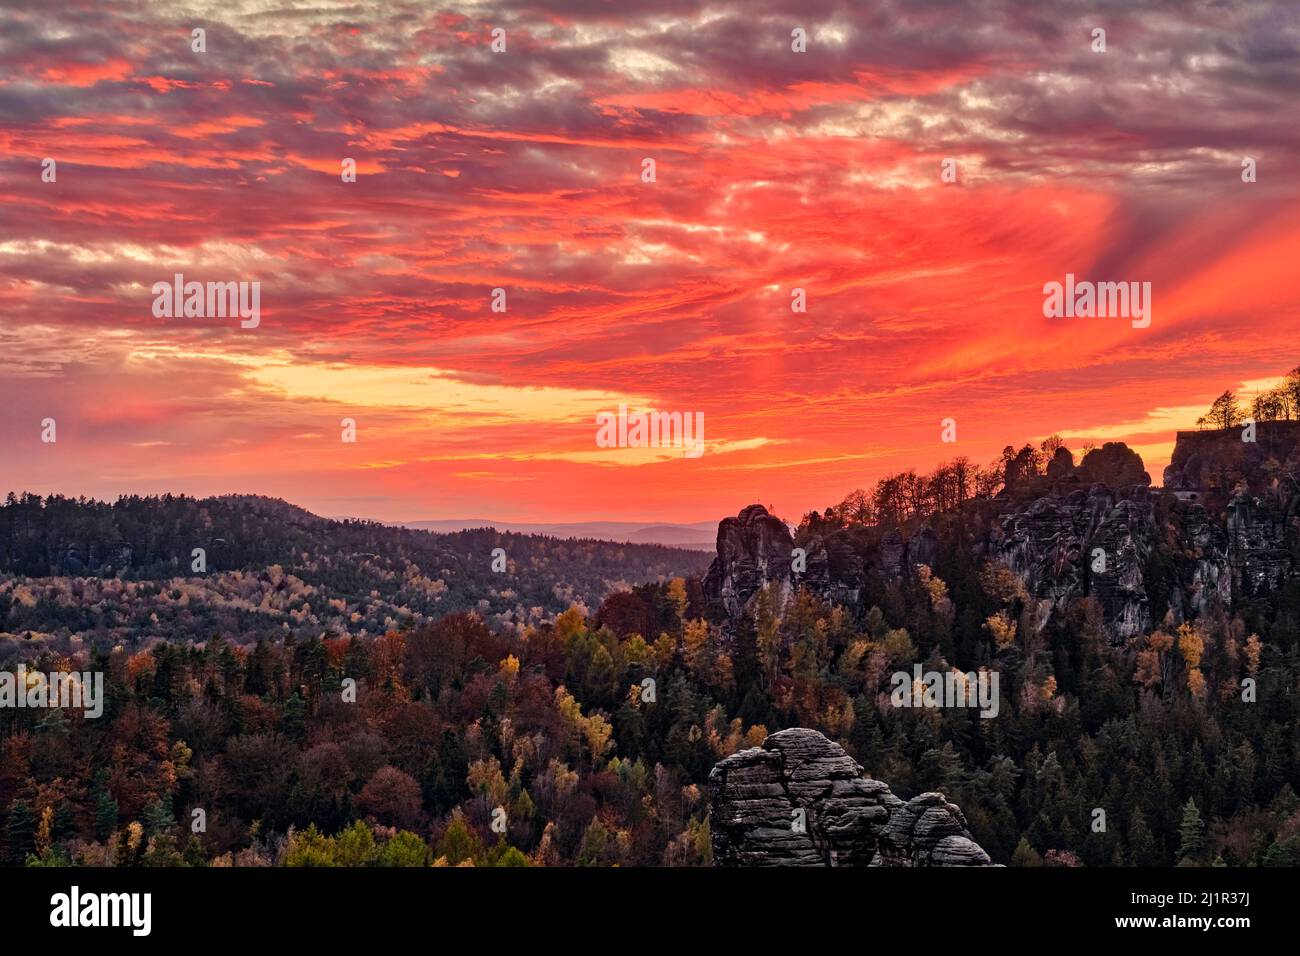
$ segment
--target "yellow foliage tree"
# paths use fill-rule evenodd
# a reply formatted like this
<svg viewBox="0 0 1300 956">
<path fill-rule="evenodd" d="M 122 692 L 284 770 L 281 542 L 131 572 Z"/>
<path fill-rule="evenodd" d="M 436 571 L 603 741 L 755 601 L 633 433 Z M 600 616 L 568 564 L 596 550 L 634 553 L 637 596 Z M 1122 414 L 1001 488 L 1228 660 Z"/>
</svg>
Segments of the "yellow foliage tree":
<svg viewBox="0 0 1300 956">
<path fill-rule="evenodd" d="M 1194 670 L 1199 668 L 1204 650 L 1204 639 L 1200 632 L 1189 623 L 1185 622 L 1178 627 L 1178 649 L 1190 669 Z"/>
<path fill-rule="evenodd" d="M 1246 642 L 1245 649 L 1245 653 L 1247 660 L 1247 674 L 1252 677 L 1257 677 L 1259 671 L 1262 648 L 1261 640 L 1257 634 L 1251 634 Z"/>
<path fill-rule="evenodd" d="M 554 629 L 557 636 L 561 641 L 566 641 L 571 637 L 581 632 L 586 627 L 586 622 L 580 609 L 576 607 L 571 607 L 558 615 L 555 622 Z"/>
<path fill-rule="evenodd" d="M 671 580 L 667 589 L 667 598 L 679 620 L 683 620 L 689 603 L 684 578 L 678 577 Z"/>
<path fill-rule="evenodd" d="M 501 661 L 499 665 L 499 671 L 506 679 L 508 683 L 512 683 L 519 673 L 520 667 L 520 661 L 512 654 Z"/>
<path fill-rule="evenodd" d="M 990 634 L 997 648 L 1001 650 L 1010 646 L 1016 641 L 1017 624 L 1006 610 L 1001 610 L 989 616 L 984 624 L 985 628 Z"/>
</svg>

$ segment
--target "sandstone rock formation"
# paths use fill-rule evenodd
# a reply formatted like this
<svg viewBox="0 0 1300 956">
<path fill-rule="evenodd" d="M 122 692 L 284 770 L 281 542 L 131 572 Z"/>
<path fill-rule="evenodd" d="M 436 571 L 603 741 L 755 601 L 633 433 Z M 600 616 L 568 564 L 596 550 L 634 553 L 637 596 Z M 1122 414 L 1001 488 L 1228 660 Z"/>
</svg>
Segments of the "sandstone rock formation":
<svg viewBox="0 0 1300 956">
<path fill-rule="evenodd" d="M 755 504 L 743 509 L 737 518 L 726 518 L 719 525 L 717 540 L 717 558 L 710 567 L 703 582 L 706 594 L 720 602 L 732 618 L 738 617 L 757 591 L 770 581 L 788 579 L 791 573 L 792 535 L 784 523 L 769 514 L 764 506 Z"/>
<path fill-rule="evenodd" d="M 1296 569 L 1293 555 L 1300 544 L 1300 423 L 1261 423 L 1260 438 L 1264 452 L 1240 441 L 1236 428 L 1223 433 L 1182 433 L 1166 478 L 1172 490 L 1152 489 L 1141 481 L 1121 488 L 1102 483 L 1083 484 L 1064 456 L 1057 456 L 1059 481 L 1043 479 L 1025 489 L 970 504 L 979 533 L 971 559 L 1004 563 L 1018 578 L 1035 601 L 1039 628 L 1083 597 L 1096 599 L 1113 642 L 1120 644 L 1159 625 L 1167 612 L 1175 624 L 1214 612 L 1264 588 L 1275 588 Z M 704 592 L 733 620 L 749 609 L 759 589 L 774 582 L 778 605 L 796 588 L 806 587 L 827 601 L 861 611 L 868 580 L 874 575 L 890 581 L 911 573 L 918 563 L 933 567 L 945 542 L 931 526 L 868 535 L 848 528 L 806 540 L 804 568 L 790 567 L 795 542 L 786 526 L 757 504 L 719 526 L 718 554 L 704 581 Z M 1140 471 L 1141 458 L 1119 445 L 1106 459 L 1128 478 Z M 1236 490 L 1224 493 L 1216 482 L 1229 466 L 1239 469 Z M 1260 461 L 1270 447 L 1284 458 Z M 1229 439 L 1252 450 L 1240 452 Z"/>
<path fill-rule="evenodd" d="M 1117 641 L 1150 630 L 1152 623 L 1145 571 L 1157 530 L 1153 510 L 1147 500 L 1119 500 L 1103 485 L 1094 485 L 1088 490 L 1075 490 L 1062 499 L 1040 498 L 1023 511 L 1006 515 L 989 539 L 988 555 L 1008 566 L 1024 584 L 1029 594 L 1048 604 L 1041 613 L 1067 607 L 1072 600 L 1092 594 L 1098 601 Z"/>
<path fill-rule="evenodd" d="M 1178 432 L 1170 465 L 1164 470 L 1163 483 L 1165 490 L 1190 496 L 1218 493 L 1231 496 L 1242 483 L 1250 493 L 1257 495 L 1269 490 L 1275 480 L 1285 476 L 1300 459 L 1300 421 L 1267 421 L 1256 424 L 1255 442 L 1242 441 L 1242 427 Z M 1270 461 L 1281 467 L 1271 467 Z"/>
<path fill-rule="evenodd" d="M 905 803 L 881 781 L 865 778 L 861 767 L 837 745 L 815 730 L 794 727 L 768 736 L 762 746 L 736 753 L 719 762 L 710 773 L 710 820 L 714 866 L 990 866 L 990 858 L 972 839 L 961 811 L 938 793 L 924 793 Z"/>
<path fill-rule="evenodd" d="M 789 528 L 758 503 L 744 508 L 736 518 L 726 518 L 719 524 L 717 554 L 702 582 L 706 597 L 718 603 L 733 620 L 752 608 L 753 600 L 762 587 L 775 583 L 774 601 L 779 607 L 794 589 L 804 586 L 833 603 L 856 606 L 867 574 L 878 574 L 894 580 L 919 564 L 933 564 L 939 543 L 932 529 L 923 527 L 906 539 L 897 531 L 888 532 L 880 542 L 872 547 L 856 540 L 851 532 L 842 530 L 806 541 L 801 569 L 794 560 L 794 540 Z"/>
</svg>

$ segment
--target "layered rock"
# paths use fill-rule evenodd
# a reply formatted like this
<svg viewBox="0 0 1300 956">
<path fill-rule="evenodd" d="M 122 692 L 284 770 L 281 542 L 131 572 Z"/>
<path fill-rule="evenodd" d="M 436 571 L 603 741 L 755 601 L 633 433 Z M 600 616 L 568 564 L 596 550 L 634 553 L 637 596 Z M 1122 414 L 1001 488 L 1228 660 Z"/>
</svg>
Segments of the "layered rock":
<svg viewBox="0 0 1300 956">
<path fill-rule="evenodd" d="M 837 531 L 825 537 L 814 537 L 807 544 L 804 570 L 793 575 L 797 583 L 804 584 L 830 602 L 847 606 L 857 606 L 865 579 L 866 561 L 858 552 L 849 534 L 843 531 Z"/>
<path fill-rule="evenodd" d="M 1028 593 L 1047 606 L 1039 608 L 1044 616 L 1078 598 L 1090 595 L 1096 598 L 1117 641 L 1150 630 L 1152 622 L 1145 570 L 1157 531 L 1154 510 L 1144 493 L 1139 500 L 1117 500 L 1104 485 L 1093 485 L 1088 491 L 1076 490 L 1064 498 L 1040 498 L 1023 511 L 1007 514 L 988 543 L 988 556 L 1003 563 L 1020 578 Z"/>
<path fill-rule="evenodd" d="M 736 753 L 719 762 L 710 773 L 710 822 L 714 866 L 992 866 L 989 856 L 974 842 L 959 808 L 938 793 L 926 793 L 904 802 L 882 782 L 864 777 L 862 769 L 842 748 L 813 729 L 793 728 L 770 735 L 761 746 Z"/>
<path fill-rule="evenodd" d="M 1253 594 L 1264 588 L 1275 589 L 1291 569 L 1291 555 L 1287 540 L 1288 519 L 1277 510 L 1263 507 L 1260 501 L 1246 494 L 1238 494 L 1227 505 L 1226 516 L 1227 555 L 1232 571 L 1233 588 L 1240 593 Z M 1294 529 L 1294 518 L 1289 521 Z"/>
<path fill-rule="evenodd" d="M 788 527 L 759 504 L 745 507 L 736 518 L 725 518 L 719 525 L 716 556 L 702 582 L 706 598 L 717 603 L 732 620 L 751 610 L 757 593 L 765 586 L 774 585 L 774 603 L 780 607 L 793 590 L 804 586 L 831 603 L 854 607 L 858 605 L 868 574 L 876 574 L 893 581 L 912 571 L 917 564 L 933 564 L 938 551 L 938 538 L 933 530 L 924 526 L 906 538 L 898 531 L 889 531 L 877 545 L 862 544 L 849 532 L 841 529 L 823 537 L 815 536 L 804 544 L 802 560 L 796 560 L 794 539 Z"/>
</svg>

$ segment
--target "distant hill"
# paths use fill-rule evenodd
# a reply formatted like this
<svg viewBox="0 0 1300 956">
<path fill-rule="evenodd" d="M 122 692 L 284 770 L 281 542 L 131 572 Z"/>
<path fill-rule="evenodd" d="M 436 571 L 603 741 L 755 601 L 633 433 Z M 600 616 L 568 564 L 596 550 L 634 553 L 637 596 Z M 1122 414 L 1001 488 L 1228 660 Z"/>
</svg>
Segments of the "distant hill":
<svg viewBox="0 0 1300 956">
<path fill-rule="evenodd" d="M 124 497 L 112 502 L 12 494 L 0 507 L 0 633 L 61 647 L 74 635 L 83 641 L 130 644 L 152 638 L 205 640 L 217 634 L 242 641 L 271 636 L 376 633 L 458 611 L 475 610 L 488 622 L 508 630 L 541 623 L 576 603 L 595 610 L 610 593 L 640 584 L 701 575 L 710 560 L 705 551 L 641 543 L 526 534 L 483 527 L 444 533 L 365 521 L 325 519 L 281 500 L 257 496 L 228 496 L 199 499 L 184 496 Z M 203 568 L 196 567 L 195 549 L 202 549 Z M 504 556 L 504 570 L 494 570 L 494 559 Z"/>
<path fill-rule="evenodd" d="M 588 539 L 645 544 L 654 544 L 712 552 L 716 544 L 717 522 L 701 522 L 688 524 L 620 522 L 585 522 L 550 524 L 505 522 L 488 519 L 455 519 L 445 520 L 402 522 L 402 527 L 448 533 L 477 528 L 489 528 L 521 534 L 536 534 L 565 539 Z"/>
</svg>

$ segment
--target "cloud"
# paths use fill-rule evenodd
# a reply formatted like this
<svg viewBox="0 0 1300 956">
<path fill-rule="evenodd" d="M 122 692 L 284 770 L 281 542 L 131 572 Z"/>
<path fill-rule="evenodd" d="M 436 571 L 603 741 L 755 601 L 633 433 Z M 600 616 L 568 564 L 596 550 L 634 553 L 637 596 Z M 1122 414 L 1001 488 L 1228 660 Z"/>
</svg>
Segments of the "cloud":
<svg viewBox="0 0 1300 956">
<path fill-rule="evenodd" d="M 711 518 L 761 499 L 795 515 L 897 468 L 927 466 L 958 453 L 982 460 L 1038 434 L 1131 435 L 1158 457 L 1183 419 L 1160 410 L 1195 408 L 1232 384 L 1282 373 L 1297 317 L 1296 124 L 1283 121 L 1300 80 L 1300 10 L 1275 2 L 1096 4 L 1049 9 L 1008 2 L 776 2 L 468 3 L 451 13 L 409 0 L 292 5 L 236 0 L 174 5 L 107 1 L 76 10 L 27 3 L 11 10 L 0 44 L 0 309 L 1 386 L 15 397 L 0 420 L 1 461 L 16 486 L 105 495 L 138 490 L 263 491 L 384 518 L 507 512 L 540 520 L 574 517 L 575 499 L 605 516 Z M 591 445 L 593 411 L 624 401 L 706 414 L 711 453 L 692 461 L 605 455 Z M 1144 331 L 1122 322 L 1044 320 L 1041 286 L 1066 274 L 1153 282 L 1156 320 Z M 195 279 L 262 282 L 262 324 L 152 318 L 150 286 L 177 271 Z M 342 407 L 364 424 L 356 448 L 336 440 Z M 40 447 L 33 422 L 59 416 L 60 445 Z M 959 446 L 939 443 L 939 418 L 959 420 Z M 790 52 L 792 27 L 808 29 L 809 53 Z M 1240 181 L 1242 156 L 1258 160 L 1258 183 Z M 490 51 L 491 27 L 507 29 L 507 53 Z M 194 25 L 207 29 L 207 53 L 189 49 Z M 793 288 L 807 291 L 808 312 L 789 311 Z M 1107 53 L 1090 50 L 1095 25 L 1107 29 Z M 492 289 L 507 289 L 508 311 L 490 310 Z M 357 160 L 357 182 L 340 180 L 342 158 Z M 956 159 L 958 182 L 940 181 L 943 159 Z M 57 182 L 41 181 L 42 159 L 57 160 Z M 643 158 L 656 159 L 656 183 L 641 182 Z"/>
</svg>

